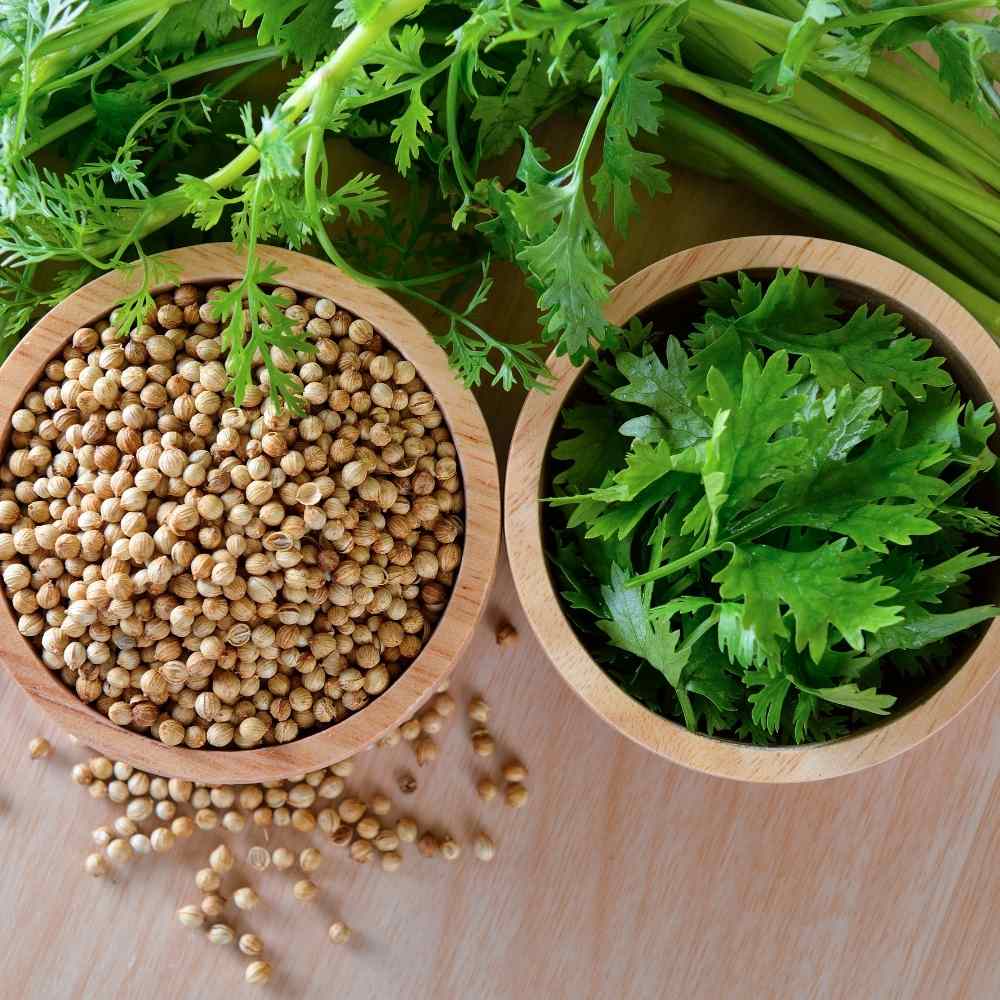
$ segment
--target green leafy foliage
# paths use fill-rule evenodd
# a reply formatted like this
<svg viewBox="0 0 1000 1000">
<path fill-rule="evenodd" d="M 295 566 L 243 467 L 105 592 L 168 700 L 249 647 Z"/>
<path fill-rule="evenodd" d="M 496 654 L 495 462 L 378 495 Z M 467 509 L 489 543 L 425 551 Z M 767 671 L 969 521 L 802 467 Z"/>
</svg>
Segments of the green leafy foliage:
<svg viewBox="0 0 1000 1000">
<path fill-rule="evenodd" d="M 590 650 L 620 685 L 656 711 L 681 718 L 689 728 L 770 744 L 835 739 L 915 695 L 914 678 L 932 674 L 948 664 L 952 638 L 1000 614 L 1000 608 L 974 604 L 971 577 L 994 557 L 964 542 L 968 534 L 997 535 L 1000 520 L 968 502 L 977 478 L 992 466 L 993 411 L 964 402 L 941 363 L 882 309 L 845 312 L 831 289 L 792 270 L 765 282 L 720 280 L 703 287 L 706 313 L 686 337 L 658 337 L 647 328 L 619 349 L 612 366 L 603 358 L 582 399 L 571 403 L 552 450 L 551 557 L 567 583 L 564 594 Z M 867 354 L 838 339 L 848 327 L 867 345 Z"/>
</svg>

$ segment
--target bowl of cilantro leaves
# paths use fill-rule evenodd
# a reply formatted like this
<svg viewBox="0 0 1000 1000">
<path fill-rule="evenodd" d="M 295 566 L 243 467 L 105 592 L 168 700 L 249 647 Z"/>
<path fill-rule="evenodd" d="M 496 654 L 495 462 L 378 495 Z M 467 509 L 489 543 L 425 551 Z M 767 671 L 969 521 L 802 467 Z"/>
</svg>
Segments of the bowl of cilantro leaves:
<svg viewBox="0 0 1000 1000">
<path fill-rule="evenodd" d="M 529 395 L 513 438 L 507 474 L 506 537 L 515 583 L 529 619 L 554 665 L 592 709 L 627 736 L 662 756 L 703 772 L 747 781 L 792 782 L 839 776 L 885 761 L 922 741 L 958 715 L 1000 673 L 1000 580 L 995 565 L 1000 525 L 994 449 L 995 411 L 1000 399 L 1000 348 L 961 306 L 921 276 L 879 255 L 840 243 L 800 237 L 747 237 L 693 248 L 652 265 L 615 288 L 607 308 L 608 321 L 622 328 L 618 346 L 576 369 L 566 357 L 550 358 L 555 389 Z"/>
</svg>

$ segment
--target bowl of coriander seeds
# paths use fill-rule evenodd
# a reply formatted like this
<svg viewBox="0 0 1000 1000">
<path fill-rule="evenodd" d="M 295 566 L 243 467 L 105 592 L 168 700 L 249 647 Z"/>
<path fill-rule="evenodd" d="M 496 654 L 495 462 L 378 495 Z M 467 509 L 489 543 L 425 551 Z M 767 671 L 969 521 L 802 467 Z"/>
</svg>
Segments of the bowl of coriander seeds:
<svg viewBox="0 0 1000 1000">
<path fill-rule="evenodd" d="M 20 341 L 0 370 L 6 389 L 0 405 L 0 619 L 5 665 L 21 687 L 79 741 L 149 771 L 211 784 L 274 780 L 324 767 L 364 749 L 411 714 L 445 682 L 481 616 L 495 571 L 499 541 L 499 477 L 490 436 L 474 397 L 450 372 L 445 354 L 416 319 L 384 293 L 356 282 L 331 265 L 290 251 L 260 246 L 258 264 L 275 270 L 256 324 L 242 311 L 244 368 L 251 370 L 236 405 L 230 330 L 219 302 L 245 278 L 245 256 L 229 244 L 208 244 L 159 255 L 158 270 L 171 276 L 130 322 L 117 307 L 135 287 L 135 280 L 115 271 L 68 295 Z"/>
</svg>

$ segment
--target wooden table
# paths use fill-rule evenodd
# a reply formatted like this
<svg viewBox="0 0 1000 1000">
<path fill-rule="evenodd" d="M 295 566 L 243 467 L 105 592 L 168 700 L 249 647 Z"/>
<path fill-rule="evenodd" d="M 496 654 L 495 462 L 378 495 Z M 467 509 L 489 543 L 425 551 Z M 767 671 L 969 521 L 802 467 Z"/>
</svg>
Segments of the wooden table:
<svg viewBox="0 0 1000 1000">
<path fill-rule="evenodd" d="M 69 766 L 85 754 L 56 733 L 5 677 L 0 677 L 6 724 L 0 732 L 0 821 L 4 847 L 0 875 L 0 997 L 24 1000 L 204 999 L 221 995 L 396 1000 L 646 998 L 908 998 L 982 1000 L 1000 995 L 1000 687 L 995 687 L 954 725 L 902 759 L 860 775 L 809 786 L 767 788 L 713 780 L 662 762 L 613 733 L 564 687 L 525 627 L 505 564 L 479 634 L 457 672 L 453 687 L 463 701 L 473 690 L 486 693 L 502 757 L 515 752 L 529 765 L 530 803 L 521 811 L 478 802 L 472 787 L 482 761 L 471 754 L 462 717 L 451 720 L 437 764 L 418 773 L 421 788 L 411 801 L 395 792 L 394 773 L 414 766 L 408 746 L 366 754 L 356 785 L 362 794 L 383 787 L 422 821 L 465 840 L 481 825 L 495 836 L 499 854 L 489 866 L 465 852 L 458 862 L 427 861 L 409 847 L 403 868 L 394 875 L 355 865 L 338 849 L 327 846 L 319 901 L 304 905 L 291 898 L 292 873 L 250 874 L 265 904 L 235 922 L 262 935 L 276 975 L 267 989 L 242 984 L 244 958 L 232 947 L 213 946 L 174 921 L 175 907 L 198 899 L 192 876 L 219 837 L 200 833 L 167 856 L 144 857 L 111 881 L 91 881 L 81 871 L 91 829 L 116 815 L 110 803 L 93 801 L 69 780 Z M 673 194 L 644 209 L 628 243 L 614 246 L 619 276 L 686 245 L 732 235 L 805 230 L 798 224 L 734 187 L 677 173 Z M 510 273 L 494 298 L 493 329 L 532 336 L 534 299 Z M 482 396 L 502 455 L 516 414 L 516 401 L 485 391 Z M 54 758 L 30 762 L 27 741 L 40 732 L 54 740 Z M 496 622 L 509 617 L 521 631 L 516 642 L 499 650 L 492 639 Z M 329 944 L 325 928 L 341 917 L 356 930 L 350 946 Z M 226 835 L 241 860 L 257 837 Z M 279 831 L 270 842 L 298 848 L 304 838 Z"/>
</svg>

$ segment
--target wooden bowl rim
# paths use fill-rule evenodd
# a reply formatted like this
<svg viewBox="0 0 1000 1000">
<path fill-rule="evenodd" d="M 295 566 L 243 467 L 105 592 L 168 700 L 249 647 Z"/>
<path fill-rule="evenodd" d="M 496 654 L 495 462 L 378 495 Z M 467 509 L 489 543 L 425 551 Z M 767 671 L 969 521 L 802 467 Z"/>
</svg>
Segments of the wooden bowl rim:
<svg viewBox="0 0 1000 1000">
<path fill-rule="evenodd" d="M 963 665 L 936 692 L 882 724 L 828 743 L 762 748 L 695 733 L 646 709 L 617 686 L 589 655 L 564 614 L 544 558 L 540 498 L 548 444 L 557 417 L 583 371 L 555 353 L 548 360 L 556 383 L 550 393 L 531 392 L 520 414 L 511 443 L 506 476 L 505 511 L 506 546 L 517 592 L 530 624 L 555 668 L 590 708 L 628 738 L 659 755 L 692 769 L 716 776 L 752 782 L 778 783 L 817 780 L 852 773 L 895 757 L 938 731 L 971 703 L 1000 672 L 1000 619 L 994 619 Z M 1000 349 L 978 322 L 951 297 L 914 271 L 876 253 L 838 242 L 797 236 L 762 236 L 724 240 L 688 249 L 654 263 L 614 287 L 605 313 L 617 325 L 701 281 L 740 270 L 801 267 L 802 271 L 855 285 L 922 318 L 976 372 L 996 410 L 1000 413 Z"/>
<path fill-rule="evenodd" d="M 409 717 L 442 684 L 473 635 L 495 575 L 500 535 L 499 475 L 490 433 L 473 394 L 459 383 L 448 366 L 447 356 L 415 317 L 384 292 L 355 281 L 330 263 L 280 248 L 260 246 L 259 258 L 284 268 L 275 280 L 301 293 L 328 297 L 350 312 L 371 322 L 400 354 L 411 360 L 438 402 L 457 448 L 465 498 L 465 541 L 462 561 L 448 605 L 424 649 L 395 683 L 356 714 L 321 731 L 283 745 L 251 750 L 216 750 L 166 746 L 155 739 L 117 726 L 79 698 L 42 661 L 18 628 L 5 592 L 0 604 L 0 639 L 8 649 L 3 663 L 17 682 L 57 723 L 87 745 L 112 758 L 125 760 L 146 771 L 215 785 L 284 779 L 329 765 L 370 747 L 380 736 Z M 48 361 L 60 352 L 75 330 L 98 320 L 139 283 L 132 276 L 113 271 L 95 279 L 67 297 L 42 318 L 16 346 L 0 370 L 6 389 L 0 404 L 0 452 L 7 447 L 11 416 Z M 243 277 L 246 256 L 229 243 L 188 246 L 155 256 L 180 268 L 177 283 L 223 283 Z M 176 284 L 173 280 L 157 284 L 157 293 Z"/>
</svg>

